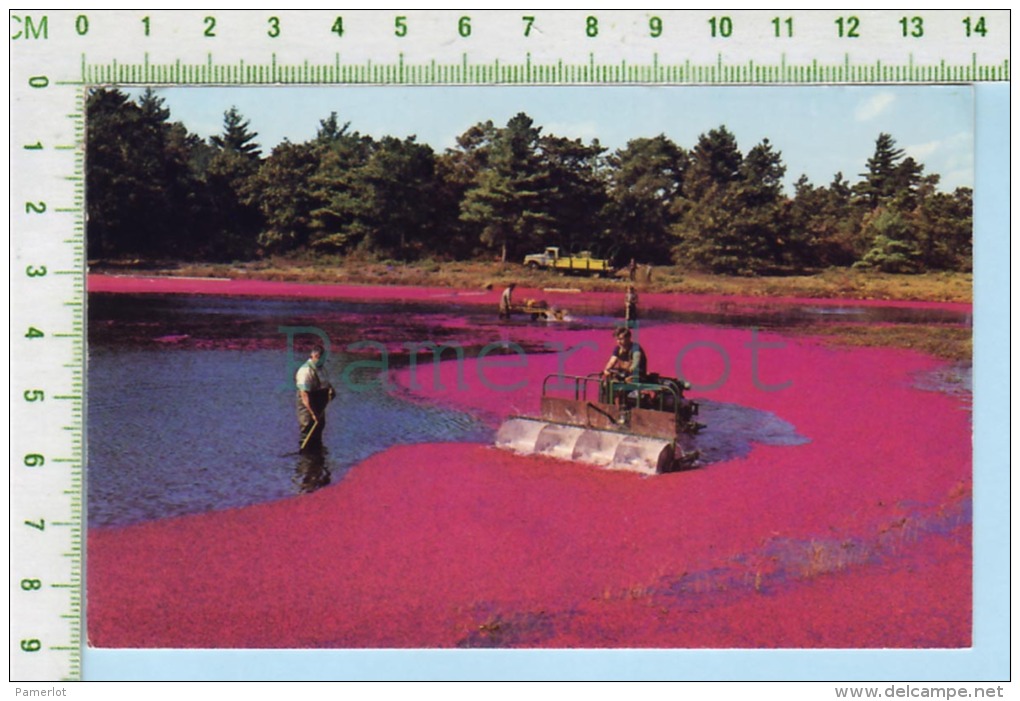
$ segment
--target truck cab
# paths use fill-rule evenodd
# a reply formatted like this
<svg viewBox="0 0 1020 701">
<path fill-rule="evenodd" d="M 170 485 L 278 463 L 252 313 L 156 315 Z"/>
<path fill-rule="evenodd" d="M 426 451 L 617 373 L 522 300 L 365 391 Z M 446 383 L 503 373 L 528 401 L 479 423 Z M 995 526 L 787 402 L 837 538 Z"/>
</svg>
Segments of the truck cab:
<svg viewBox="0 0 1020 701">
<path fill-rule="evenodd" d="M 553 265 L 560 258 L 559 247 L 546 247 L 544 252 L 540 254 L 532 254 L 525 256 L 524 265 L 531 268 L 548 267 Z"/>
<path fill-rule="evenodd" d="M 593 258 L 590 251 L 584 251 L 576 255 L 561 255 L 561 247 L 549 246 L 540 254 L 533 254 L 525 256 L 524 265 L 529 268 L 535 270 L 540 268 L 558 271 L 565 274 L 583 274 L 599 276 L 613 272 L 610 260 Z"/>
</svg>

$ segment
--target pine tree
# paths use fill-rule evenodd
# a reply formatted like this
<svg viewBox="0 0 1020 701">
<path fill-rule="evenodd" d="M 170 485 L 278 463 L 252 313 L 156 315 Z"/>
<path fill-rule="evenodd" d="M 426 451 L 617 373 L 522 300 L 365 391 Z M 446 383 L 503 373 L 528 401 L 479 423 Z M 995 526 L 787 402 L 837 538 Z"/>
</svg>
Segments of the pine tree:
<svg viewBox="0 0 1020 701">
<path fill-rule="evenodd" d="M 786 172 L 786 167 L 783 163 L 781 153 L 773 149 L 767 138 L 751 149 L 739 165 L 739 180 L 744 191 L 744 202 L 746 207 L 755 207 L 772 205 L 778 202 L 782 195 L 782 180 Z"/>
<path fill-rule="evenodd" d="M 435 180 L 435 155 L 430 147 L 417 143 L 413 136 L 402 140 L 386 136 L 380 142 L 368 162 L 356 174 L 360 189 L 364 194 L 359 215 L 360 223 L 367 233 L 365 244 L 372 251 L 403 259 L 413 258 L 442 248 L 442 244 L 435 236 L 434 198 Z"/>
<path fill-rule="evenodd" d="M 619 258 L 623 261 L 631 260 L 660 264 L 668 261 L 672 244 L 670 228 L 677 223 L 683 210 L 683 186 L 689 160 L 686 151 L 664 135 L 649 139 L 635 139 L 608 158 L 608 202 L 603 214 L 607 226 L 620 245 Z"/>
<path fill-rule="evenodd" d="M 461 219 L 480 228 L 480 241 L 488 247 L 499 251 L 502 263 L 521 254 L 527 248 L 539 245 L 545 234 L 549 233 L 550 216 L 540 205 L 543 190 L 548 184 L 548 171 L 544 170 L 538 150 L 541 127 L 535 127 L 532 119 L 522 112 L 510 119 L 505 128 L 492 130 L 478 127 L 466 134 L 463 141 L 479 152 L 470 161 L 485 166 L 476 175 L 471 188 L 466 191 L 461 207 Z"/>
<path fill-rule="evenodd" d="M 684 192 L 687 198 L 686 210 L 674 231 L 679 240 L 674 253 L 678 262 L 723 273 L 750 275 L 781 270 L 793 262 L 793 253 L 788 249 L 786 237 L 789 226 L 789 206 L 782 197 L 782 178 L 786 172 L 780 153 L 773 150 L 768 140 L 764 140 L 743 157 L 732 134 L 723 127 L 702 136 L 694 149 L 684 185 Z"/>
<path fill-rule="evenodd" d="M 714 185 L 723 188 L 739 179 L 743 157 L 738 148 L 735 136 L 723 125 L 700 136 L 698 142 L 691 152 L 690 164 L 684 182 L 684 194 L 688 200 L 695 201 L 702 199 Z"/>
<path fill-rule="evenodd" d="M 190 164 L 199 140 L 180 125 L 169 122 L 170 112 L 154 91 L 148 90 L 135 103 L 117 89 L 98 89 L 91 92 L 86 102 L 87 136 L 86 184 L 88 191 L 89 240 L 88 253 L 92 257 L 125 255 L 155 257 L 167 256 L 186 257 L 193 255 L 192 236 L 196 219 L 200 217 L 195 203 L 202 186 Z"/>
<path fill-rule="evenodd" d="M 346 122 L 340 127 L 337 112 L 333 111 L 326 119 L 320 120 L 320 125 L 317 131 L 316 141 L 326 143 L 334 142 L 344 137 L 347 133 L 350 126 L 350 122 Z"/>
<path fill-rule="evenodd" d="M 547 135 L 540 138 L 539 146 L 543 168 L 550 174 L 538 205 L 549 215 L 548 229 L 551 235 L 555 235 L 559 244 L 573 251 L 588 251 L 597 257 L 611 257 L 617 242 L 608 236 L 600 215 L 607 201 L 602 154 L 606 151 L 596 140 L 587 146 L 580 140 Z"/>
<path fill-rule="evenodd" d="M 855 241 L 861 213 L 851 205 L 851 189 L 841 173 L 837 173 L 828 187 L 813 187 L 804 175 L 795 183 L 795 194 L 791 205 L 789 231 L 789 247 L 792 260 L 807 268 L 851 265 L 864 251 L 857 251 Z"/>
<path fill-rule="evenodd" d="M 373 139 L 350 129 L 350 121 L 340 126 L 334 111 L 327 119 L 321 121 L 315 140 L 318 166 L 310 181 L 311 194 L 315 204 L 310 214 L 310 245 L 317 250 L 333 252 L 348 252 L 363 242 L 369 233 L 364 226 L 364 207 L 368 194 L 364 189 L 366 185 L 357 175 L 366 165 L 378 147 Z"/>
<path fill-rule="evenodd" d="M 871 241 L 871 248 L 859 262 L 855 263 L 855 267 L 872 268 L 883 272 L 896 273 L 916 273 L 922 269 L 922 251 L 914 238 L 908 218 L 899 212 L 891 209 L 880 208 L 873 211 L 865 220 L 864 231 L 866 238 Z"/>
<path fill-rule="evenodd" d="M 221 135 L 215 135 L 210 138 L 213 145 L 222 150 L 241 155 L 256 161 L 261 155 L 261 148 L 254 141 L 258 134 L 249 130 L 250 122 L 245 120 L 236 107 L 232 107 L 224 113 L 224 129 Z"/>
<path fill-rule="evenodd" d="M 254 140 L 257 134 L 249 130 L 250 125 L 234 106 L 224 113 L 224 129 L 222 134 L 209 139 L 215 150 L 205 171 L 206 191 L 211 212 L 208 221 L 209 237 L 203 244 L 207 256 L 220 260 L 249 257 L 256 252 L 259 234 L 265 225 L 258 204 L 258 189 L 254 177 L 259 170 L 261 150 Z"/>
<path fill-rule="evenodd" d="M 276 147 L 248 182 L 247 188 L 261 213 L 265 228 L 258 234 L 258 244 L 264 251 L 273 253 L 288 252 L 307 245 L 311 239 L 312 225 L 312 214 L 320 203 L 312 181 L 320 165 L 321 150 L 313 143 L 295 144 L 285 141 Z"/>
<path fill-rule="evenodd" d="M 958 188 L 953 194 L 938 192 L 924 197 L 916 212 L 914 224 L 917 230 L 917 240 L 923 265 L 929 269 L 970 271 L 972 267 L 973 193 L 969 188 Z"/>
<path fill-rule="evenodd" d="M 865 179 L 855 187 L 855 192 L 867 205 L 872 210 L 884 201 L 894 196 L 902 183 L 904 174 L 898 170 L 905 153 L 902 149 L 896 148 L 895 141 L 888 133 L 881 133 L 877 139 L 874 154 L 866 162 L 867 172 L 860 175 Z"/>
<path fill-rule="evenodd" d="M 165 107 L 165 100 L 159 96 L 152 88 L 147 88 L 143 93 L 138 100 L 142 121 L 149 124 L 158 125 L 165 123 L 169 120 L 170 114 L 170 110 Z"/>
</svg>

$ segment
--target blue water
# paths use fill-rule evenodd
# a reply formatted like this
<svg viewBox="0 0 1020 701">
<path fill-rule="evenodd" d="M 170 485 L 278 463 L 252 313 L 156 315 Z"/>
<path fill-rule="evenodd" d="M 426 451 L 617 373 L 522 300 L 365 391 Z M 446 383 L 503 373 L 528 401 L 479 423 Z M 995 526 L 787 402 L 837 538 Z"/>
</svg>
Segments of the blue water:
<svg viewBox="0 0 1020 701">
<path fill-rule="evenodd" d="M 329 406 L 324 441 L 328 452 L 319 458 L 298 455 L 298 430 L 288 353 L 270 350 L 124 349 L 99 346 L 90 350 L 88 374 L 88 519 L 90 526 L 122 525 L 153 519 L 246 505 L 309 491 L 341 480 L 351 466 L 390 445 L 434 441 L 491 441 L 492 429 L 464 413 L 409 402 L 379 390 L 343 393 Z M 335 370 L 350 359 L 336 355 L 330 360 Z"/>
<path fill-rule="evenodd" d="M 324 456 L 300 456 L 293 384 L 294 362 L 304 356 L 288 353 L 282 326 L 322 328 L 336 348 L 351 350 L 351 343 L 367 340 L 393 347 L 405 342 L 461 340 L 468 354 L 511 331 L 514 326 L 497 324 L 494 308 L 453 306 L 452 300 L 412 304 L 172 295 L 91 295 L 89 299 L 89 356 L 86 424 L 89 526 L 119 525 L 251 504 L 307 492 L 341 481 L 354 464 L 393 445 L 443 441 L 493 442 L 492 424 L 460 411 L 417 403 L 380 387 L 354 392 L 356 386 L 372 385 L 377 378 L 371 367 L 342 383 L 340 372 L 356 360 L 375 359 L 334 352 L 328 361 L 335 385 L 346 388 L 328 410 Z M 747 456 L 755 443 L 794 446 L 809 440 L 787 422 L 767 412 L 729 404 L 702 402 L 700 421 L 708 426 L 688 446 L 700 452 L 702 466 Z M 811 315 L 778 307 L 768 313 L 708 315 L 657 314 L 650 322 L 681 321 L 742 326 L 752 321 L 796 325 Z M 614 308 L 579 309 L 574 322 L 559 328 L 608 326 L 618 323 Z M 967 319 L 922 315 L 908 322 L 967 323 Z M 855 309 L 829 318 L 861 313 L 871 321 L 876 311 Z M 407 362 L 396 353 L 390 357 L 391 367 Z"/>
<path fill-rule="evenodd" d="M 353 358 L 335 354 L 327 364 L 341 393 L 328 409 L 323 456 L 298 454 L 299 438 L 288 353 L 274 350 L 124 349 L 98 347 L 90 352 L 88 398 L 88 517 L 90 526 L 125 525 L 142 521 L 252 504 L 310 491 L 340 481 L 352 466 L 393 445 L 445 441 L 493 442 L 492 427 L 467 414 L 442 407 L 420 404 L 377 388 L 354 392 L 336 379 Z M 791 424 L 767 412 L 730 404 L 703 401 L 699 420 L 709 425 L 689 446 L 701 452 L 701 466 L 747 456 L 755 444 L 796 445 L 806 441 Z M 372 387 L 372 377 L 363 376 L 353 386 Z"/>
<path fill-rule="evenodd" d="M 685 448 L 697 450 L 699 454 L 698 464 L 702 466 L 747 457 L 755 445 L 795 446 L 807 443 L 809 439 L 799 433 L 794 425 L 769 412 L 735 404 L 703 400 L 699 400 L 698 422 L 705 424 L 706 428 L 685 442 Z"/>
</svg>

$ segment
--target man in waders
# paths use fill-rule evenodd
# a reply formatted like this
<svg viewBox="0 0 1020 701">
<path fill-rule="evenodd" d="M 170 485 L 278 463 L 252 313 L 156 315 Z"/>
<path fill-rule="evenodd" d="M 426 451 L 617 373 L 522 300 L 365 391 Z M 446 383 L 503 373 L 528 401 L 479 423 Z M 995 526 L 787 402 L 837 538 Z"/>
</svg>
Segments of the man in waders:
<svg viewBox="0 0 1020 701">
<path fill-rule="evenodd" d="M 629 285 L 625 297 L 625 318 L 628 327 L 632 327 L 637 323 L 638 317 L 637 305 L 638 301 L 638 296 L 634 285 Z"/>
<path fill-rule="evenodd" d="M 510 318 L 512 313 L 512 295 L 517 283 L 510 283 L 503 292 L 500 300 L 499 309 L 499 318 L 502 320 Z"/>
<path fill-rule="evenodd" d="M 327 405 L 335 396 L 335 391 L 331 384 L 323 360 L 324 349 L 322 345 L 316 345 L 311 349 L 309 360 L 300 367 L 296 374 L 297 400 L 297 413 L 301 434 L 300 452 L 322 451 L 322 436 L 325 425 L 325 410 Z"/>
</svg>

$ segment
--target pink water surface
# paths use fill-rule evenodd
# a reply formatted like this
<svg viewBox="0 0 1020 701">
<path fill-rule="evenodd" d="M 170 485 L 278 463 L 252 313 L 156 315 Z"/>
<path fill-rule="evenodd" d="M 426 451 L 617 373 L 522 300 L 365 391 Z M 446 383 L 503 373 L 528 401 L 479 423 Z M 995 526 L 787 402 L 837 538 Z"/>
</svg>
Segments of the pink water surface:
<svg viewBox="0 0 1020 701">
<path fill-rule="evenodd" d="M 394 447 L 355 466 L 341 483 L 313 494 L 245 508 L 88 532 L 88 637 L 99 647 L 967 647 L 971 641 L 971 416 L 953 396 L 916 389 L 914 377 L 940 367 L 941 361 L 908 351 L 889 349 L 836 350 L 817 341 L 712 327 L 663 323 L 640 331 L 654 368 L 668 374 L 681 353 L 685 375 L 699 386 L 719 385 L 697 396 L 773 412 L 810 441 L 798 446 L 756 446 L 749 456 L 688 472 L 652 477 L 596 469 L 543 457 L 523 457 L 478 444 L 434 444 Z M 396 372 L 391 380 L 420 401 L 438 402 L 496 417 L 535 411 L 542 376 L 554 371 L 587 373 L 601 364 L 610 349 L 605 330 L 549 330 L 525 326 L 509 328 L 503 340 L 512 344 L 538 334 L 575 354 L 512 355 L 444 364 L 438 385 L 429 373 Z M 224 282 L 237 294 L 321 294 L 324 288 Z M 420 299 L 436 291 L 357 288 L 359 299 Z M 175 283 L 131 281 L 131 291 L 178 291 Z M 113 289 L 125 278 L 89 278 L 90 290 Z"/>
<path fill-rule="evenodd" d="M 487 304 L 496 308 L 502 289 L 470 290 L 439 287 L 420 287 L 391 285 L 313 284 L 241 279 L 119 275 L 97 273 L 88 275 L 87 284 L 89 292 L 210 294 L 221 295 L 282 297 L 301 297 L 321 299 L 348 299 L 364 301 L 455 301 L 459 304 Z M 715 310 L 721 305 L 736 309 L 778 304 L 799 304 L 815 306 L 873 306 L 970 311 L 971 304 L 948 302 L 926 302 L 891 300 L 852 300 L 838 299 L 758 297 L 723 295 L 680 295 L 668 293 L 642 293 L 640 305 L 680 311 Z M 515 289 L 515 299 L 543 299 L 561 308 L 570 308 L 572 300 L 618 300 L 622 310 L 623 290 L 616 292 L 570 292 L 567 281 L 562 288 L 539 289 L 520 286 Z"/>
</svg>

